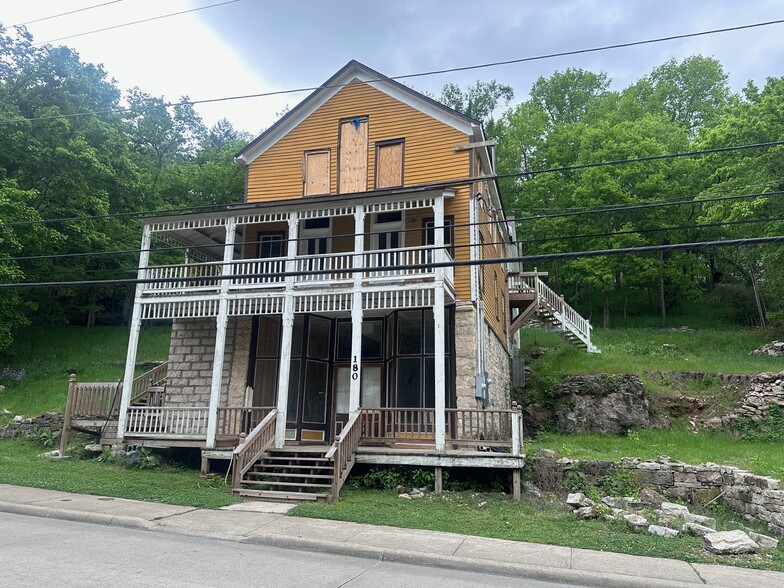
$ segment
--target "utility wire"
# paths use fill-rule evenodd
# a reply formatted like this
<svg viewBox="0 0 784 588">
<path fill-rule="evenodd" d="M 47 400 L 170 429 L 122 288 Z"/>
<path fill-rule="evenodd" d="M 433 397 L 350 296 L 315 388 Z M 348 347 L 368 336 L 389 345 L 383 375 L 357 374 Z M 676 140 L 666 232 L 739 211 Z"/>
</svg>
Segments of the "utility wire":
<svg viewBox="0 0 784 588">
<path fill-rule="evenodd" d="M 446 188 L 491 180 L 584 169 L 606 166 L 619 165 L 692 156 L 778 146 L 784 145 L 784 141 L 767 142 L 703 150 L 691 151 L 634 158 L 535 170 L 510 174 L 479 176 L 419 184 L 410 188 L 429 189 Z M 66 217 L 25 221 L 16 221 L 9 223 L 0 223 L 0 227 L 29 225 L 88 220 L 94 220 L 111 218 L 156 216 L 187 212 L 230 211 L 241 207 L 250 208 L 250 203 L 211 205 L 119 213 L 113 213 L 80 217 Z M 516 218 L 515 222 L 555 217 L 553 215 L 537 215 Z M 281 203 L 267 205 L 268 208 L 292 206 L 290 200 Z M 578 211 L 569 213 L 561 213 L 565 215 L 590 213 L 593 211 Z M 752 194 L 743 197 L 755 197 L 767 194 Z M 601 209 L 596 212 L 606 212 L 612 209 Z M 626 208 L 619 207 L 614 210 L 623 210 Z"/>
<path fill-rule="evenodd" d="M 221 6 L 241 1 L 239 0 L 226 0 L 226 1 L 196 8 L 181 11 L 157 16 L 97 29 L 87 31 L 80 33 L 64 36 L 40 42 L 33 43 L 34 46 L 44 45 L 58 41 L 84 36 L 100 32 L 108 31 L 143 23 L 154 21 L 184 14 Z"/>
<path fill-rule="evenodd" d="M 685 243 L 573 252 L 459 261 L 396 265 L 394 268 L 383 267 L 344 268 L 337 270 L 305 270 L 289 272 L 281 272 L 274 274 L 279 278 L 314 275 L 327 275 L 331 273 L 346 274 L 361 272 L 393 272 L 402 273 L 407 271 L 440 268 L 491 265 L 540 261 L 651 253 L 655 252 L 735 246 L 748 246 L 784 242 L 784 235 L 765 237 Z M 192 283 L 241 279 L 248 279 L 248 274 L 233 275 L 199 276 L 156 278 L 135 278 L 108 280 L 95 280 L 1 283 L 0 289 L 11 289 L 51 287 L 126 285 L 165 283 Z"/>
<path fill-rule="evenodd" d="M 755 23 L 649 39 L 538 55 L 508 60 L 433 70 L 402 75 L 370 79 L 365 83 L 376 83 L 391 80 L 399 80 L 503 66 L 569 56 L 624 48 L 723 33 L 770 26 L 784 23 L 784 19 Z M 227 96 L 207 99 L 170 102 L 166 106 L 194 105 L 272 96 L 343 87 L 348 84 L 332 84 L 327 85 L 303 87 L 242 95 Z M 38 117 L 7 119 L 0 119 L 0 123 L 6 123 L 103 114 L 118 112 L 129 112 L 130 108 L 115 108 L 62 115 L 50 115 Z M 77 35 L 50 40 L 45 43 L 66 39 Z M 89 34 L 97 30 L 81 34 Z M 129 23 L 124 26 L 137 23 Z M 208 7 L 193 10 L 200 10 Z"/>
<path fill-rule="evenodd" d="M 31 24 L 53 19 L 72 14 L 78 13 L 113 4 L 120 2 L 124 0 L 113 0 L 77 9 L 40 18 L 12 25 L 10 26 L 15 28 L 25 26 Z"/>
</svg>

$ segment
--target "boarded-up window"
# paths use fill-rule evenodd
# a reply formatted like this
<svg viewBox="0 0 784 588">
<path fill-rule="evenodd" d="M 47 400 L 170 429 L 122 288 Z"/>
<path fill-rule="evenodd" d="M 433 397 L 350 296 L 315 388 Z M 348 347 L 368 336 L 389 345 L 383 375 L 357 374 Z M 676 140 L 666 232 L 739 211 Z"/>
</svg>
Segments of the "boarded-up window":
<svg viewBox="0 0 784 588">
<path fill-rule="evenodd" d="M 358 117 L 340 122 L 339 137 L 339 193 L 349 193 L 365 191 L 367 187 L 368 177 L 368 117 Z"/>
<path fill-rule="evenodd" d="M 376 188 L 379 189 L 393 187 L 398 187 L 403 185 L 404 142 L 401 140 L 376 143 Z"/>
<path fill-rule="evenodd" d="M 304 196 L 329 194 L 330 190 L 330 150 L 306 151 L 303 157 L 303 192 Z"/>
</svg>

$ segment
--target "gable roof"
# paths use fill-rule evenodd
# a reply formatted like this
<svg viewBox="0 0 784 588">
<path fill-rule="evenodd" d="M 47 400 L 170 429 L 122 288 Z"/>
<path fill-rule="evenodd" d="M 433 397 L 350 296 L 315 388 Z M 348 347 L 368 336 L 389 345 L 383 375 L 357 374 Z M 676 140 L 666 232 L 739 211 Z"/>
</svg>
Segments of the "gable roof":
<svg viewBox="0 0 784 588">
<path fill-rule="evenodd" d="M 371 83 L 373 87 L 410 106 L 468 135 L 481 135 L 481 123 L 372 69 L 356 60 L 351 60 L 317 89 L 236 154 L 235 161 L 245 167 L 293 129 L 340 90 L 354 79 L 367 83 Z"/>
</svg>

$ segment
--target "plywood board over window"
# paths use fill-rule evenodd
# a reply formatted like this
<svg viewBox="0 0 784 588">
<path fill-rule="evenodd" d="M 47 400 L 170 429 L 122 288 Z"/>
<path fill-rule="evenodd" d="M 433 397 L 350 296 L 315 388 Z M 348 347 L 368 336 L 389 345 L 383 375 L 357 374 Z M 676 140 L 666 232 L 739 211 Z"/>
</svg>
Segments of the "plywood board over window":
<svg viewBox="0 0 784 588">
<path fill-rule="evenodd" d="M 305 196 L 330 194 L 330 149 L 322 150 L 306 151 L 303 156 L 303 193 Z"/>
<path fill-rule="evenodd" d="M 395 140 L 376 143 L 376 176 L 375 187 L 378 189 L 394 187 L 399 187 L 403 185 L 404 162 L 404 140 Z"/>
<path fill-rule="evenodd" d="M 339 193 L 350 193 L 363 191 L 367 190 L 368 174 L 368 133 L 369 121 L 367 117 L 358 117 L 341 121 L 339 129 Z"/>
</svg>

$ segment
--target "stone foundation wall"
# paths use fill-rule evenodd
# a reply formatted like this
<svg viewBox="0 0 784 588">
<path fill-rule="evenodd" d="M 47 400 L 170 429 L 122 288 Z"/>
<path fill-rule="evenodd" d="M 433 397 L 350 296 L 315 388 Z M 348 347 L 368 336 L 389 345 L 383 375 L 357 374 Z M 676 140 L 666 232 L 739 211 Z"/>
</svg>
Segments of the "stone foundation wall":
<svg viewBox="0 0 784 588">
<path fill-rule="evenodd" d="M 204 319 L 182 319 L 173 321 L 169 355 L 169 366 L 165 402 L 166 406 L 207 406 L 209 401 L 217 327 L 214 317 Z M 242 318 L 230 318 L 227 327 L 220 406 L 243 406 L 246 375 L 250 341 L 250 319 Z M 233 359 L 237 356 L 236 365 Z"/>
<path fill-rule="evenodd" d="M 457 303 L 455 311 L 455 335 L 456 387 L 457 408 L 466 409 L 481 408 L 481 401 L 478 401 L 475 395 L 476 385 L 475 379 L 476 373 L 476 352 L 477 348 L 476 325 L 476 317 L 473 303 Z"/>
<path fill-rule="evenodd" d="M 583 474 L 587 483 L 594 485 L 601 483 L 602 478 L 618 469 L 624 469 L 636 472 L 641 486 L 652 488 L 665 495 L 693 503 L 701 503 L 718 500 L 750 519 L 767 524 L 769 531 L 778 536 L 784 536 L 784 485 L 779 480 L 764 476 L 758 476 L 734 467 L 714 464 L 691 465 L 670 460 L 664 457 L 654 461 L 642 461 L 636 458 L 624 458 L 618 463 L 606 461 L 582 461 L 544 457 L 534 457 L 534 483 L 541 488 L 551 490 L 560 490 L 568 472 L 579 471 Z"/>
<path fill-rule="evenodd" d="M 490 382 L 489 398 L 491 407 L 505 409 L 510 407 L 511 364 L 509 347 L 499 339 L 489 325 L 485 322 L 485 347 L 486 369 Z"/>
<path fill-rule="evenodd" d="M 37 417 L 24 419 L 18 416 L 4 427 L 0 427 L 0 438 L 12 438 L 21 437 L 31 432 L 34 432 L 40 429 L 48 429 L 52 431 L 53 437 L 59 438 L 62 430 L 63 420 L 63 416 L 55 412 L 47 412 Z"/>
</svg>

